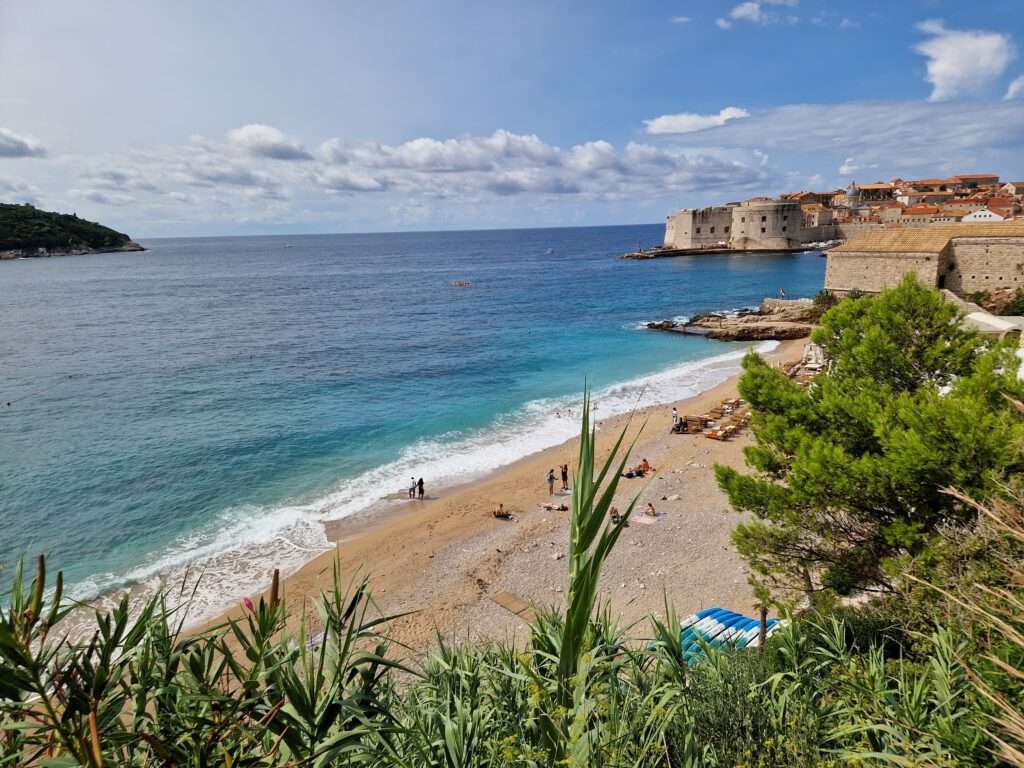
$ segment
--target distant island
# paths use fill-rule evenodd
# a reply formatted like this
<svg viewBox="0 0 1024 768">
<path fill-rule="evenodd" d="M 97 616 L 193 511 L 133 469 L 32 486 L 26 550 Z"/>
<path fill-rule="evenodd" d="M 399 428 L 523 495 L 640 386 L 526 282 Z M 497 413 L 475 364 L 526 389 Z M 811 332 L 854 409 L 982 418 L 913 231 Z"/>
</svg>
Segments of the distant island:
<svg viewBox="0 0 1024 768">
<path fill-rule="evenodd" d="M 40 210 L 29 204 L 0 204 L 0 259 L 9 259 L 122 251 L 141 251 L 146 250 L 125 234 L 94 222 L 81 219 L 76 214 L 64 214 Z"/>
</svg>

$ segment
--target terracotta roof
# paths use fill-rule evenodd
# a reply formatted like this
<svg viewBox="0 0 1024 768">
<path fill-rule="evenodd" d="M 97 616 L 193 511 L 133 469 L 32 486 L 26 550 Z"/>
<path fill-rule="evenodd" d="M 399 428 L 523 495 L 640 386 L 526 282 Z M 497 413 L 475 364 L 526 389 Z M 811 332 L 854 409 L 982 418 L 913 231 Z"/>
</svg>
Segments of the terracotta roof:
<svg viewBox="0 0 1024 768">
<path fill-rule="evenodd" d="M 940 186 L 947 183 L 947 179 L 922 179 L 918 180 L 908 180 L 903 183 L 910 186 Z"/>
<path fill-rule="evenodd" d="M 935 206 L 912 206 L 904 209 L 904 215 L 919 215 L 934 214 L 938 213 L 940 209 Z"/>
<path fill-rule="evenodd" d="M 1024 221 L 963 224 L 942 224 L 923 227 L 905 227 L 875 230 L 855 238 L 829 251 L 829 253 L 845 253 L 866 252 L 889 253 L 905 252 L 916 253 L 940 253 L 953 238 L 988 237 L 1017 237 L 1024 238 Z"/>
<path fill-rule="evenodd" d="M 951 180 L 970 180 L 987 179 L 991 178 L 998 179 L 998 174 L 961 174 L 951 177 Z"/>
<path fill-rule="evenodd" d="M 860 190 L 874 190 L 893 189 L 893 183 L 883 182 L 878 183 L 864 184 L 859 185 Z"/>
<path fill-rule="evenodd" d="M 1012 199 L 1003 197 L 993 197 L 988 200 L 988 207 L 998 206 L 999 207 L 1004 207 L 1011 206 L 1015 203 Z"/>
</svg>

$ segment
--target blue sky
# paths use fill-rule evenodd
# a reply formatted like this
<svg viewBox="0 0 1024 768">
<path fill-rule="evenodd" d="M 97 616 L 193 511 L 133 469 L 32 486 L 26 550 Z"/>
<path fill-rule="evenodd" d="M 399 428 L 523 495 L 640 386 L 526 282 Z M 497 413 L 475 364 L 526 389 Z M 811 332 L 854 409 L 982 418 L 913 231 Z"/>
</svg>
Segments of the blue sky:
<svg viewBox="0 0 1024 768">
<path fill-rule="evenodd" d="M 35 2 L 7 0 L 0 5 L 0 196 L 101 220 L 137 236 L 368 231 L 654 222 L 679 207 L 884 178 L 992 171 L 1013 179 L 1024 177 L 1024 6 L 1023 0 L 862 0 L 677 0 L 673 2 L 247 2 Z"/>
</svg>

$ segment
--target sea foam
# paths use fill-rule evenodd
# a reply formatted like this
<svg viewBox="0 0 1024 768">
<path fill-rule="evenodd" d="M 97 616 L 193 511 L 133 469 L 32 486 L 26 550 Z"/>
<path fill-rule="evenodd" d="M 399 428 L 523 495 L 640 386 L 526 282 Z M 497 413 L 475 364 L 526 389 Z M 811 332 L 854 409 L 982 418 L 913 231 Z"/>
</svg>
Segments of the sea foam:
<svg viewBox="0 0 1024 768">
<path fill-rule="evenodd" d="M 476 479 L 528 455 L 560 444 L 579 434 L 580 393 L 571 396 L 533 400 L 517 410 L 500 416 L 485 429 L 447 434 L 407 446 L 398 459 L 338 483 L 313 501 L 269 507 L 245 506 L 225 510 L 213 524 L 180 538 L 168 547 L 145 558 L 142 564 L 122 574 L 100 573 L 76 584 L 70 592 L 73 598 L 106 606 L 126 588 L 141 596 L 165 588 L 172 594 L 191 595 L 186 624 L 200 623 L 237 603 L 244 596 L 265 588 L 275 567 L 286 576 L 332 546 L 325 534 L 324 523 L 395 503 L 385 497 L 404 494 L 410 476 L 425 477 L 429 491 Z M 697 395 L 737 374 L 747 346 L 600 389 L 592 395 L 593 417 L 601 419 Z M 778 342 L 764 342 L 752 347 L 763 354 L 775 348 Z"/>
</svg>

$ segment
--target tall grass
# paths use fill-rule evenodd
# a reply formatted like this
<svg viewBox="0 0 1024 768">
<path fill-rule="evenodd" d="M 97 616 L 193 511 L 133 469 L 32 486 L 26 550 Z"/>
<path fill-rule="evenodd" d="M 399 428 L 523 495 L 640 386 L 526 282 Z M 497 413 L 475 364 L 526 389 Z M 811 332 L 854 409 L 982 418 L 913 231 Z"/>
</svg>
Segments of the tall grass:
<svg viewBox="0 0 1024 768">
<path fill-rule="evenodd" d="M 72 606 L 62 595 L 60 574 L 51 590 L 42 557 L 32 578 L 18 569 L 0 619 L 0 766 L 348 766 L 426 768 L 589 766 L 650 768 L 868 766 L 1022 765 L 1021 675 L 1022 631 L 1020 589 L 994 591 L 982 609 L 995 640 L 984 654 L 977 654 L 964 637 L 942 628 L 903 649 L 858 628 L 859 615 L 798 618 L 774 635 L 762 655 L 708 647 L 700 659 L 687 659 L 681 647 L 678 619 L 666 598 L 665 617 L 651 621 L 652 637 L 639 642 L 598 600 L 599 575 L 623 527 L 605 522 L 628 453 L 623 432 L 599 468 L 589 406 L 585 401 L 569 542 L 570 585 L 566 610 L 539 609 L 524 648 L 508 643 L 445 644 L 442 640 L 426 662 L 414 668 L 402 665 L 387 638 L 388 621 L 373 605 L 365 578 L 345 582 L 336 567 L 333 586 L 317 602 L 319 633 L 311 636 L 305 620 L 293 634 L 285 631 L 288 609 L 277 584 L 240 618 L 195 635 L 183 631 L 181 614 L 160 595 L 131 615 L 127 599 L 107 613 L 95 612 L 93 633 L 79 641 L 62 634 L 61 623 Z M 1006 523 L 1020 535 L 1019 521 Z"/>
</svg>

